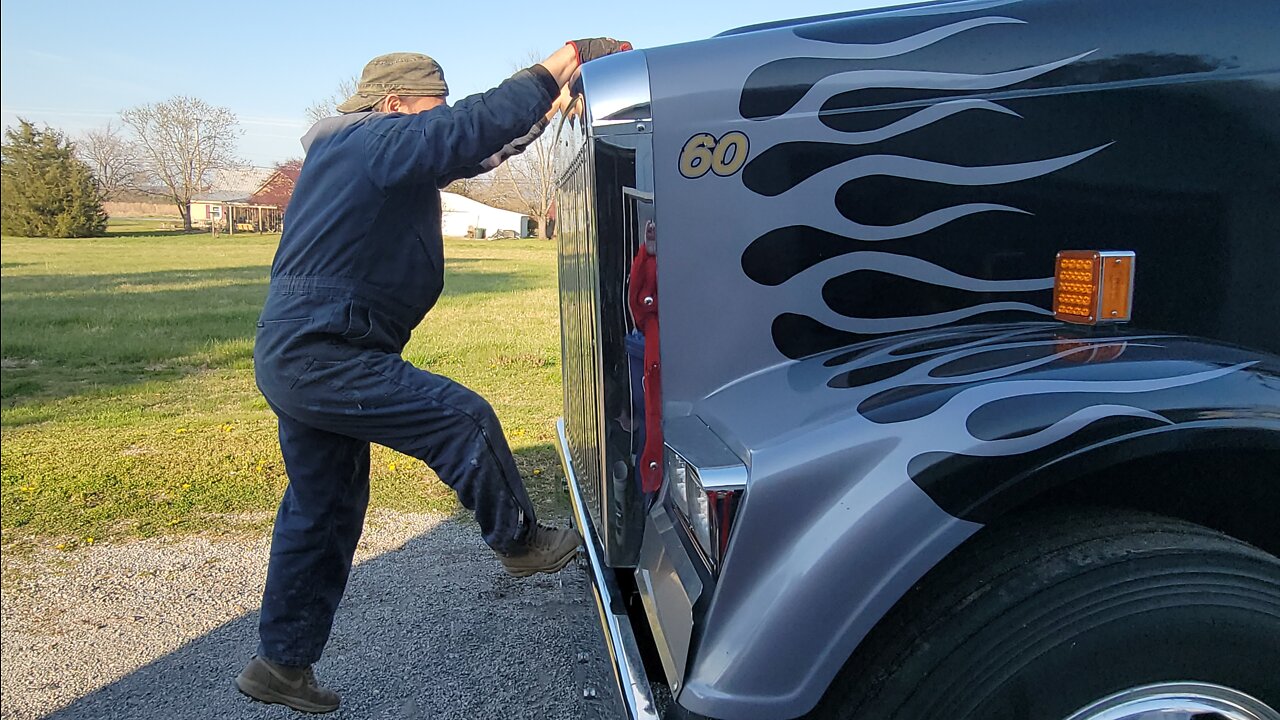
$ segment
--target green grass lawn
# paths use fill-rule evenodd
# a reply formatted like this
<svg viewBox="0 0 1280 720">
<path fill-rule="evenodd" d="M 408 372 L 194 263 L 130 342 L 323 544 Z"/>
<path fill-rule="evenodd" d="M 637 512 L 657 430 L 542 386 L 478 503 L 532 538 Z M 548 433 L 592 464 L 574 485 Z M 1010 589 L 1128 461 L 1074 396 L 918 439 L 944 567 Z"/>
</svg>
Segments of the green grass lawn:
<svg viewBox="0 0 1280 720">
<path fill-rule="evenodd" d="M 207 236 L 158 231 L 136 224 L 114 226 L 110 237 L 82 240 L 3 238 L 2 243 L 0 413 L 0 518 L 6 550 L 37 544 L 67 548 L 118 537 L 241 527 L 267 524 L 286 483 L 271 413 L 253 384 L 252 340 L 278 235 Z M 417 366 L 455 378 L 488 398 L 499 414 L 536 503 L 545 511 L 561 511 L 560 472 L 553 447 L 553 421 L 559 410 L 559 338 L 553 245 L 535 240 L 489 242 L 448 240 L 445 295 L 414 336 L 403 355 Z M 455 496 L 420 462 L 376 445 L 373 454 L 372 505 L 402 510 L 456 511 Z"/>
</svg>

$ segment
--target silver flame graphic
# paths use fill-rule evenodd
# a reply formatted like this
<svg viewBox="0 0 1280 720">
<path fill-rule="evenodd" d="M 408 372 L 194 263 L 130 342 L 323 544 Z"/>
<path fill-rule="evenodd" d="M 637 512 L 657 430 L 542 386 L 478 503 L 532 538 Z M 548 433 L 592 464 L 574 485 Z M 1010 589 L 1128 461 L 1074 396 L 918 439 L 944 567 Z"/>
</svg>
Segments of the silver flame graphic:
<svg viewBox="0 0 1280 720">
<path fill-rule="evenodd" d="M 1217 379 L 1256 364 L 1251 362 L 1178 374 L 1162 374 L 1154 363 L 1145 376 L 1108 380 L 1020 378 L 1021 374 L 1067 359 L 1113 349 L 1118 355 L 1133 347 L 1159 347 L 1160 336 L 1101 337 L 1063 347 L 1061 339 L 1043 339 L 1043 326 L 1029 330 L 1025 328 L 959 345 L 947 350 L 891 355 L 919 338 L 890 343 L 835 370 L 840 373 L 852 368 L 866 368 L 882 362 L 919 358 L 919 363 L 895 376 L 851 389 L 853 401 L 859 403 L 888 388 L 909 385 L 953 386 L 968 385 L 927 415 L 881 427 L 892 432 L 903 443 L 893 454 L 903 473 L 911 459 L 928 451 L 987 457 L 1014 455 L 1039 449 L 1067 437 L 1100 418 L 1123 416 L 1144 418 L 1171 425 L 1172 421 L 1142 406 L 1136 396 L 1133 404 L 1099 403 L 1086 406 L 1036 432 L 1020 437 L 993 440 L 977 438 L 969 429 L 969 419 L 981 408 L 1000 400 L 1050 394 L 1119 394 L 1139 396 L 1146 393 L 1194 385 Z M 961 363 L 980 354 L 1048 346 L 1062 348 L 1034 359 L 993 368 L 939 377 L 933 373 L 941 367 Z M 1040 330 L 1040 337 L 1018 338 Z M 963 338 L 964 330 L 955 334 Z"/>
<path fill-rule="evenodd" d="M 798 274 L 792 281 L 799 285 L 820 287 L 831 278 L 859 270 L 873 270 L 927 283 L 976 292 L 1021 292 L 1051 289 L 1053 278 L 1000 281 L 985 280 L 961 275 L 925 260 L 898 254 L 874 252 L 855 252 L 833 258 Z M 992 310 L 1015 310 L 1049 316 L 1049 310 L 1023 302 L 999 302 L 941 313 L 894 318 L 851 318 L 837 313 L 826 306 L 800 302 L 787 311 L 806 314 L 833 328 L 861 334 L 877 334 L 926 328 L 960 321 Z"/>
<path fill-rule="evenodd" d="M 1025 21 L 1008 17 L 989 16 L 970 19 L 935 28 L 901 39 L 885 43 L 869 44 L 832 44 L 800 39 L 804 46 L 804 52 L 798 52 L 798 47 L 787 48 L 791 53 L 784 53 L 782 57 L 793 57 L 798 56 L 841 59 L 881 59 L 899 56 L 930 46 L 957 34 L 984 26 L 1006 24 L 1026 24 Z"/>
<path fill-rule="evenodd" d="M 885 377 L 824 393 L 828 403 L 789 403 L 787 407 L 771 406 L 772 427 L 810 428 L 796 435 L 807 437 L 817 425 L 843 437 L 857 437 L 860 445 L 872 446 L 892 437 L 892 449 L 881 457 L 874 474 L 890 484 L 906 480 L 912 459 L 933 452 L 984 457 L 1017 455 L 1040 449 L 1074 434 L 1099 419 L 1122 416 L 1148 419 L 1166 425 L 1174 422 L 1146 406 L 1143 397 L 1149 393 L 1205 383 L 1256 365 L 1254 361 L 1225 366 L 1206 364 L 1189 372 L 1169 373 L 1167 363 L 1126 362 L 1125 379 L 1087 379 L 1060 375 L 1065 359 L 1084 367 L 1089 360 L 1109 351 L 1113 362 L 1122 360 L 1125 351 L 1161 347 L 1166 339 L 1160 335 L 1103 336 L 1083 340 L 1058 337 L 1053 326 L 1038 322 L 1006 326 L 980 326 L 913 333 L 862 345 L 855 356 L 847 358 L 837 351 L 752 376 L 717 390 L 708 400 L 714 405 L 729 402 L 719 412 L 741 412 L 761 398 L 793 395 L 796 387 L 820 388 L 845 373 L 867 371 L 886 364 L 910 366 Z M 970 419 L 983 408 L 997 401 L 1050 394 L 1096 395 L 1100 398 L 1027 435 L 985 440 L 970 431 Z M 880 407 L 893 407 L 892 398 L 880 406 L 867 403 L 885 392 L 906 387 L 931 387 L 955 393 L 927 411 L 887 418 L 879 414 Z M 989 362 L 994 353 L 1018 357 L 1020 350 L 1030 350 L 1026 359 L 1002 364 Z M 947 348 L 910 350 L 922 342 L 950 342 Z M 1053 375 L 1033 372 L 1056 363 Z M 1133 402 L 1116 403 L 1115 395 L 1133 396 Z"/>
<path fill-rule="evenodd" d="M 903 238 L 923 233 L 959 218 L 979 212 L 996 211 L 1026 213 L 1020 209 L 1001 204 L 973 203 L 959 205 L 931 212 L 905 223 L 889 226 L 876 226 L 860 224 L 841 215 L 833 203 L 823 207 L 815 216 L 814 207 L 789 201 L 788 194 L 801 187 L 818 196 L 834 198 L 840 187 L 851 180 L 875 175 L 927 181 L 957 186 L 994 185 L 1021 181 L 1046 175 L 1074 164 L 1106 148 L 1108 144 L 1063 157 L 1008 165 L 964 167 L 906 157 L 886 155 L 869 155 L 856 158 L 818 173 L 777 197 L 766 200 L 776 206 L 779 227 L 795 224 L 804 224 L 859 240 L 877 241 Z"/>
<path fill-rule="evenodd" d="M 1006 165 L 957 166 L 921 158 L 884 154 L 860 155 L 825 169 L 771 198 L 746 191 L 739 205 L 750 218 L 744 226 L 765 230 L 793 226 L 807 226 L 858 241 L 899 240 L 929 232 L 962 218 L 981 213 L 1031 214 L 1024 209 L 997 202 L 966 202 L 928 212 L 906 222 L 886 226 L 862 224 L 843 216 L 833 201 L 841 187 L 852 180 L 878 175 L 957 186 L 993 186 L 1043 177 L 1083 161 L 1111 146 L 1107 143 L 1058 157 L 1034 158 Z M 819 111 L 828 99 L 851 90 L 878 88 L 913 88 L 935 90 L 999 90 L 1077 62 L 1096 51 L 1090 50 L 1039 65 L 986 74 L 887 69 L 851 69 L 821 78 L 785 113 L 768 119 L 744 121 L 742 129 L 751 136 L 753 158 L 777 145 L 804 141 L 868 145 L 906 135 L 960 113 L 983 112 L 1022 118 L 1018 113 L 988 98 L 963 98 L 931 104 L 878 129 L 844 133 L 822 124 Z M 1049 277 L 996 282 L 961 276 L 937 264 L 909 257 L 856 253 L 827 260 L 772 289 L 781 311 L 806 315 L 836 329 L 860 333 L 888 333 L 939 326 L 990 312 L 1012 310 L 1045 315 L 1047 308 L 1022 302 L 985 302 L 941 313 L 886 319 L 849 318 L 814 300 L 828 280 L 855 269 L 870 268 L 943 287 L 992 293 L 1045 290 L 1053 286 Z M 900 57 L 981 27 L 1025 25 L 1025 21 L 999 15 L 957 21 L 898 40 L 875 44 L 838 44 L 792 36 L 782 41 L 776 57 L 867 60 Z M 797 195 L 831 199 L 825 202 L 797 202 Z"/>
<path fill-rule="evenodd" d="M 1026 81 L 1075 62 L 1093 53 L 1097 49 L 1037 66 L 989 74 L 972 74 L 920 71 L 890 70 L 854 70 L 829 76 L 818 82 L 790 112 L 801 114 L 816 113 L 828 98 L 842 92 L 874 88 L 947 90 L 965 91 L 970 90 L 995 90 Z"/>
</svg>

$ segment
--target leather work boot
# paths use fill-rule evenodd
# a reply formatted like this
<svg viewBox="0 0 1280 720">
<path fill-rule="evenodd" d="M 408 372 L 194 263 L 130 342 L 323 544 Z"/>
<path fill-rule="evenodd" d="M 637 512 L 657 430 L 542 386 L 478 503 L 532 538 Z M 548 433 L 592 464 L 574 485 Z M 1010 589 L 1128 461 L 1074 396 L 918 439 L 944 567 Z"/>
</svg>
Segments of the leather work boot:
<svg viewBox="0 0 1280 720">
<path fill-rule="evenodd" d="M 508 573 L 517 577 L 526 577 L 540 572 L 547 573 L 554 573 L 564 568 L 573 558 L 582 541 L 577 531 L 571 528 L 554 528 L 537 525 L 527 542 L 524 551 L 508 555 L 499 554 L 500 561 Z"/>
<path fill-rule="evenodd" d="M 295 668 L 278 665 L 260 657 L 254 657 L 235 680 L 236 687 L 247 696 L 265 703 L 282 704 L 299 711 L 311 713 L 326 713 L 336 710 L 340 703 L 340 697 L 336 692 L 319 686 L 311 667 Z"/>
</svg>

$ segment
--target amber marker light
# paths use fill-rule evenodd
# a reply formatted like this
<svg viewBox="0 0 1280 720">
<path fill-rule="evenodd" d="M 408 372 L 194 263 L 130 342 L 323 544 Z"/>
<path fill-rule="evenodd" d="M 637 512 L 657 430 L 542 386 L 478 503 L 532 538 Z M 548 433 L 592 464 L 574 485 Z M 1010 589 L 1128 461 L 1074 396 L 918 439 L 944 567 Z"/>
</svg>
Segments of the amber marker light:
<svg viewBox="0 0 1280 720">
<path fill-rule="evenodd" d="M 1131 318 L 1135 254 L 1131 251 L 1106 251 L 1073 250 L 1059 252 L 1055 262 L 1053 308 L 1056 319 L 1067 322 L 1092 325 L 1098 323 L 1127 321 Z"/>
</svg>

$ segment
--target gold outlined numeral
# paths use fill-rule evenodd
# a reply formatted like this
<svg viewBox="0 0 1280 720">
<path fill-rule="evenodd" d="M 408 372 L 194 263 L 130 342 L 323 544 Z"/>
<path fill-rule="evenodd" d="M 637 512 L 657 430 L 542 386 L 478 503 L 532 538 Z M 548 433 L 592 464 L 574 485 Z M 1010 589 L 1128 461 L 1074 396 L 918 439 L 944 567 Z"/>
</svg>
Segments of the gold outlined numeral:
<svg viewBox="0 0 1280 720">
<path fill-rule="evenodd" d="M 685 144 L 680 155 L 679 168 L 682 175 L 690 179 L 700 178 L 710 171 L 721 177 L 728 177 L 739 171 L 745 163 L 749 154 L 749 138 L 741 131 L 730 131 L 717 139 L 709 133 L 699 133 L 692 136 Z"/>
</svg>

